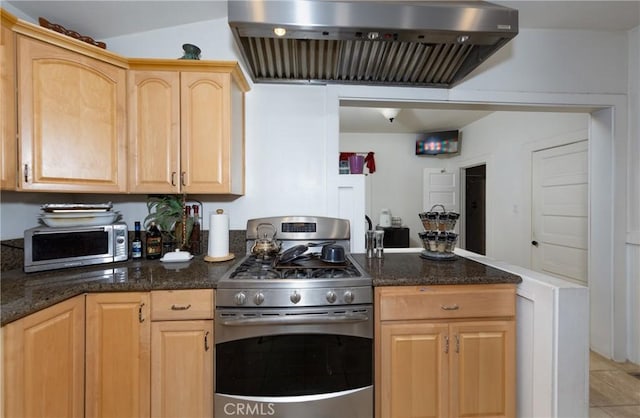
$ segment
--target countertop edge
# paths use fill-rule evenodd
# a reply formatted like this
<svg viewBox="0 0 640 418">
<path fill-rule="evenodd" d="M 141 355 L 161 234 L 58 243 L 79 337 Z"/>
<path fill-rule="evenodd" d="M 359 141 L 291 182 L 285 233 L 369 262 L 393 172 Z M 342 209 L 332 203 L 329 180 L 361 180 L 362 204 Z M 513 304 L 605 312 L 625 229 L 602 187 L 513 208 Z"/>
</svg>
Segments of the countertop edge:
<svg viewBox="0 0 640 418">
<path fill-rule="evenodd" d="M 126 280 L 120 282 L 116 277 L 106 280 L 95 272 L 104 271 L 105 267 L 86 269 L 58 271 L 35 274 L 27 274 L 20 271 L 2 272 L 3 278 L 1 283 L 2 299 L 0 325 L 3 326 L 34 313 L 79 295 L 91 293 L 130 292 L 146 292 L 164 290 L 216 289 L 218 280 L 240 260 L 238 259 L 221 263 L 208 263 L 200 259 L 195 259 L 183 270 L 173 271 L 157 262 L 147 262 L 131 261 L 115 264 L 106 270 L 127 270 Z M 362 254 L 352 254 L 353 258 L 372 278 L 372 287 L 395 286 L 421 286 L 487 284 L 518 284 L 523 280 L 520 276 L 461 255 L 457 261 L 433 261 L 423 260 L 413 253 L 390 253 L 384 259 L 370 260 Z M 65 282 L 65 277 L 71 274 L 77 279 Z M 62 284 L 56 283 L 55 280 L 61 280 Z"/>
</svg>

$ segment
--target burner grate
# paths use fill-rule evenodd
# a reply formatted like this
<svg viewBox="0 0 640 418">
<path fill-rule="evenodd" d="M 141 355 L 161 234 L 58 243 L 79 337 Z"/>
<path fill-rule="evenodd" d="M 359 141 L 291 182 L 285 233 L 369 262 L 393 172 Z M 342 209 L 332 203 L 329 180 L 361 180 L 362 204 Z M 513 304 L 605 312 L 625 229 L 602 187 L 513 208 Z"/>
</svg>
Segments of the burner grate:
<svg viewBox="0 0 640 418">
<path fill-rule="evenodd" d="M 338 278 L 351 278 L 360 277 L 361 273 L 358 270 L 351 262 L 347 261 L 345 263 L 333 264 L 324 262 L 316 256 L 305 257 L 290 263 L 273 266 L 271 262 L 267 262 L 250 256 L 243 262 L 230 274 L 229 278 L 237 280 L 240 279 L 265 280 L 272 279 L 315 279 Z"/>
</svg>

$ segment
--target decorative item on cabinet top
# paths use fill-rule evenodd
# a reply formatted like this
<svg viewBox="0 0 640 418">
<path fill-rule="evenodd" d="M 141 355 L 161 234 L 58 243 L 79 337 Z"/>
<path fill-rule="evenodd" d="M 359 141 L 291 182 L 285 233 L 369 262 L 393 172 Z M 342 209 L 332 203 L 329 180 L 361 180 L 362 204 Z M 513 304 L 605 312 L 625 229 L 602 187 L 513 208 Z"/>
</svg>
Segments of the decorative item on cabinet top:
<svg viewBox="0 0 640 418">
<path fill-rule="evenodd" d="M 67 29 L 61 25 L 49 22 L 49 21 L 42 17 L 39 17 L 39 24 L 43 27 L 57 32 L 73 38 L 98 47 L 106 50 L 106 43 L 99 41 L 97 41 L 92 38 L 88 36 L 82 35 L 72 30 Z"/>
<path fill-rule="evenodd" d="M 184 55 L 179 59 L 192 60 L 199 60 L 201 52 L 200 48 L 195 45 L 187 43 L 182 45 L 183 51 L 184 49 Z"/>
</svg>

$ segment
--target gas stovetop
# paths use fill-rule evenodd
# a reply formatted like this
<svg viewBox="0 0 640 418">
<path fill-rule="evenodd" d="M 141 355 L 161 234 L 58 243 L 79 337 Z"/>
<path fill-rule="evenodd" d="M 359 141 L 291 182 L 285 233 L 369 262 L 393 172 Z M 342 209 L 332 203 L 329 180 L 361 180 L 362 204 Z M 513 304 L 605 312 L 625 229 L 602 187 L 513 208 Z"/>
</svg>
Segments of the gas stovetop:
<svg viewBox="0 0 640 418">
<path fill-rule="evenodd" d="M 286 263 L 273 262 L 272 260 L 261 260 L 253 256 L 248 256 L 233 270 L 229 276 L 230 280 L 256 279 L 261 280 L 296 279 L 302 280 L 319 278 L 323 279 L 344 278 L 353 278 L 362 277 L 363 275 L 349 258 L 344 263 L 330 263 L 321 260 L 318 254 L 311 253 L 303 255 L 290 262 Z"/>
<path fill-rule="evenodd" d="M 348 252 L 350 244 L 349 224 L 347 220 L 332 218 L 303 216 L 289 216 L 254 219 L 247 222 L 247 255 L 219 280 L 217 287 L 216 306 L 236 307 L 317 306 L 371 303 L 371 278 L 352 258 Z M 266 223 L 271 223 L 276 231 L 275 239 L 279 241 L 282 251 L 296 245 L 309 245 L 309 251 L 288 263 L 279 263 L 277 258 L 264 260 L 251 254 L 253 243 L 257 237 L 256 230 L 257 226 Z M 321 243 L 331 242 L 343 246 L 346 252 L 344 263 L 329 263 L 320 259 Z"/>
</svg>

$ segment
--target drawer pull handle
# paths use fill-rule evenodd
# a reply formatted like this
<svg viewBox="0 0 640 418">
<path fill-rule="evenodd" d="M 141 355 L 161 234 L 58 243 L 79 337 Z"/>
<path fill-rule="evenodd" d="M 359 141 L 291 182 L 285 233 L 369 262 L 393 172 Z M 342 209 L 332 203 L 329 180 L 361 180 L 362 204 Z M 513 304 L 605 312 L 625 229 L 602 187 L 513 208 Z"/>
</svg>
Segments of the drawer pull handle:
<svg viewBox="0 0 640 418">
<path fill-rule="evenodd" d="M 177 311 L 188 310 L 191 306 L 191 304 L 185 305 L 187 306 L 181 305 L 177 305 L 173 304 L 171 307 L 171 310 Z"/>
<path fill-rule="evenodd" d="M 140 323 L 143 323 L 145 319 L 143 315 L 143 308 L 145 305 L 145 303 L 143 301 L 139 306 L 138 318 Z"/>
<path fill-rule="evenodd" d="M 454 305 L 441 305 L 441 309 L 444 310 L 449 311 L 458 310 L 459 308 L 460 307 L 456 304 L 452 304 Z"/>
</svg>

